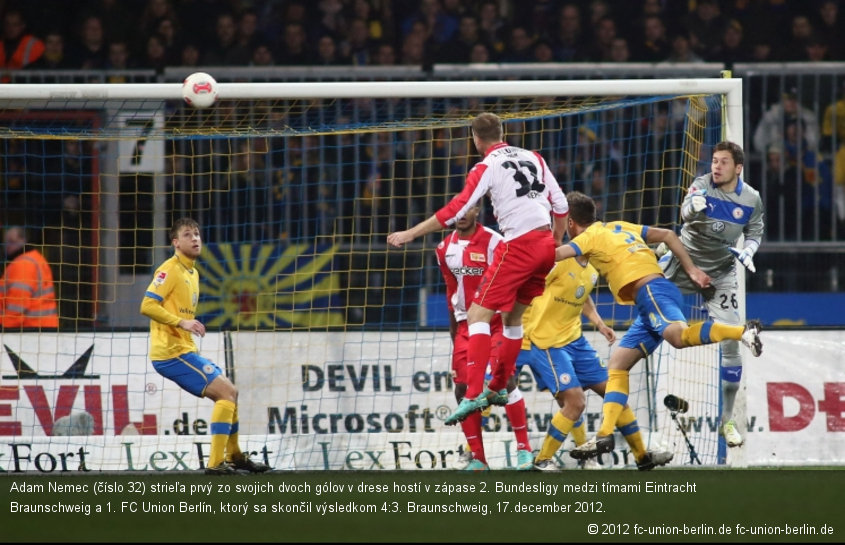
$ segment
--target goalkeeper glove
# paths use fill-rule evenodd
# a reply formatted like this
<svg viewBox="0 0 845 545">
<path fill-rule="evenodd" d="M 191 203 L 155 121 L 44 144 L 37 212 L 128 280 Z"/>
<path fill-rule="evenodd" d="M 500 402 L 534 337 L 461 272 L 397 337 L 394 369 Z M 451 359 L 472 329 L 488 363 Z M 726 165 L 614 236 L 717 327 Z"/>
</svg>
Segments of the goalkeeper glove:
<svg viewBox="0 0 845 545">
<path fill-rule="evenodd" d="M 752 273 L 757 272 L 753 262 L 753 255 L 751 251 L 747 248 L 740 250 L 732 247 L 728 247 L 729 251 L 736 257 L 736 259 Z"/>
<path fill-rule="evenodd" d="M 691 205 L 693 212 L 698 213 L 706 209 L 707 208 L 706 193 L 706 189 L 702 189 L 692 192 Z"/>
</svg>

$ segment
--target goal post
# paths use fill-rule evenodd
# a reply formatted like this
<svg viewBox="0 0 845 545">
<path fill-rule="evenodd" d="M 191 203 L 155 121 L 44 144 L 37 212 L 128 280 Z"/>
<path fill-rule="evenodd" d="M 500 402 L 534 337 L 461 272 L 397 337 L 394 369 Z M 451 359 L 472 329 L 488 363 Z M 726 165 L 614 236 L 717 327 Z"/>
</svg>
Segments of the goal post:
<svg viewBox="0 0 845 545">
<path fill-rule="evenodd" d="M 239 389 L 240 436 L 246 448 L 280 469 L 450 469 L 464 443 L 460 431 L 442 424 L 455 406 L 442 278 L 434 262 L 434 248 L 446 232 L 430 235 L 401 250 L 386 248 L 386 234 L 428 217 L 461 188 L 466 173 L 478 159 L 467 132 L 472 116 L 485 110 L 504 119 L 506 141 L 542 152 L 565 190 L 580 189 L 597 199 L 603 217 L 677 228 L 683 190 L 708 166 L 711 147 L 722 137 L 742 143 L 742 83 L 734 78 L 499 81 L 375 81 L 218 83 L 218 102 L 208 109 L 192 109 L 181 101 L 181 84 L 12 84 L 0 86 L 0 144 L 6 149 L 0 194 L 5 226 L 22 224 L 33 234 L 53 267 L 61 315 L 59 332 L 6 329 L 0 332 L 0 436 L 32 445 L 33 455 L 19 461 L 20 471 L 59 471 L 84 455 L 86 469 L 198 469 L 208 456 L 210 403 L 185 393 L 156 374 L 147 358 L 147 321 L 137 310 L 154 268 L 172 252 L 166 234 L 172 220 L 187 214 L 200 221 L 205 246 L 198 265 L 202 283 L 198 314 L 210 331 L 197 346 L 233 378 Z M 687 445 L 661 402 L 667 393 L 687 399 L 691 408 L 679 420 L 706 465 L 718 464 L 718 348 L 677 350 L 665 347 L 632 371 L 631 398 L 647 443 L 675 450 L 675 465 L 688 464 Z M 503 410 L 494 410 L 486 422 L 485 444 L 492 469 L 515 465 L 515 443 Z M 538 449 L 556 407 L 547 392 L 537 392 L 531 375 L 523 372 L 519 382 L 527 403 L 532 447 Z M 631 308 L 616 306 L 603 283 L 594 297 L 602 317 L 622 333 L 632 319 Z M 587 410 L 588 433 L 596 432 L 602 400 L 590 395 Z M 619 450 L 602 463 L 619 468 L 635 463 L 618 440 Z M 587 325 L 584 332 L 604 358 L 612 348 Z M 156 453 L 187 452 L 184 459 L 164 461 Z M 699 305 L 689 298 L 690 319 L 700 319 Z M 566 444 L 557 462 L 571 467 Z M 495 228 L 495 220 L 487 209 L 484 221 Z"/>
</svg>

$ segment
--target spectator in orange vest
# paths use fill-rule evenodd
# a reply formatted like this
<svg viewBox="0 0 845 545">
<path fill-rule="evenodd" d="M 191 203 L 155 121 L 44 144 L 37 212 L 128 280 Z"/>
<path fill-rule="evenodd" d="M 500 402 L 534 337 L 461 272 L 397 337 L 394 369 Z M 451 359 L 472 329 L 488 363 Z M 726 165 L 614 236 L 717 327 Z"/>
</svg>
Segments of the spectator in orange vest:
<svg viewBox="0 0 845 545">
<path fill-rule="evenodd" d="M 26 23 L 20 11 L 12 10 L 6 13 L 3 18 L 2 40 L 0 44 L 0 67 L 10 70 L 15 70 L 23 68 L 37 60 L 43 55 L 45 47 L 43 41 L 31 34 L 26 33 Z"/>
<path fill-rule="evenodd" d="M 7 263 L 3 276 L 0 280 L 0 328 L 27 328 L 58 329 L 58 314 L 54 291 L 53 275 L 49 265 L 41 253 L 34 248 L 28 249 L 25 229 L 14 225 L 6 230 L 4 240 Z"/>
</svg>

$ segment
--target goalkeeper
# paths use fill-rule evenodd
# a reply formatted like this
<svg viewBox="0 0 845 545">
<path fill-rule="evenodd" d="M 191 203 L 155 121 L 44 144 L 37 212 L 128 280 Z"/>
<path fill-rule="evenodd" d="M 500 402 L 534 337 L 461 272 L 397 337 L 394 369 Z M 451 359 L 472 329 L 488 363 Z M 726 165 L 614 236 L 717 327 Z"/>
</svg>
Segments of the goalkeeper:
<svg viewBox="0 0 845 545">
<path fill-rule="evenodd" d="M 680 239 L 696 266 L 711 277 L 711 287 L 706 289 L 699 288 L 684 271 L 677 257 L 668 252 L 660 261 L 666 277 L 678 285 L 683 293 L 702 293 L 710 317 L 713 321 L 730 325 L 741 325 L 738 296 L 738 282 L 735 259 L 751 272 L 755 272 L 753 258 L 764 233 L 763 206 L 759 193 L 741 179 L 745 155 L 740 146 L 732 142 L 724 141 L 716 144 L 712 155 L 711 172 L 694 180 L 681 206 L 682 225 Z M 722 356 L 720 366 L 722 397 L 720 434 L 724 436 L 727 447 L 739 447 L 744 441 L 733 418 L 733 409 L 742 373 L 742 362 L 738 340 L 726 339 L 720 342 Z M 734 248 L 744 235 L 743 248 Z"/>
</svg>

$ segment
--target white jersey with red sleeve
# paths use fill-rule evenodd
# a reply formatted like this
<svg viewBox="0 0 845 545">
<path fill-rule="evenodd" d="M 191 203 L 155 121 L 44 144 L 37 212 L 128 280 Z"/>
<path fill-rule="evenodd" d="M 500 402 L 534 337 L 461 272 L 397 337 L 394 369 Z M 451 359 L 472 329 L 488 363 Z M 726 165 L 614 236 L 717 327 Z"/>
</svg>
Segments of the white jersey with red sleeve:
<svg viewBox="0 0 845 545">
<path fill-rule="evenodd" d="M 477 223 L 477 228 L 472 237 L 465 239 L 460 238 L 457 231 L 453 231 L 436 247 L 435 254 L 447 288 L 446 292 L 449 311 L 453 313 L 456 321 L 467 320 L 467 310 L 479 285 L 485 270 L 492 261 L 495 248 L 503 239 L 501 235 L 489 228 Z"/>
<path fill-rule="evenodd" d="M 567 201 L 556 179 L 539 153 L 503 143 L 499 143 L 489 148 L 483 160 L 475 165 L 467 176 L 464 189 L 435 214 L 441 225 L 445 227 L 451 226 L 485 195 L 489 193 L 498 224 L 507 242 L 535 229 L 551 226 L 550 212 L 558 216 L 565 216 L 568 212 Z"/>
</svg>

